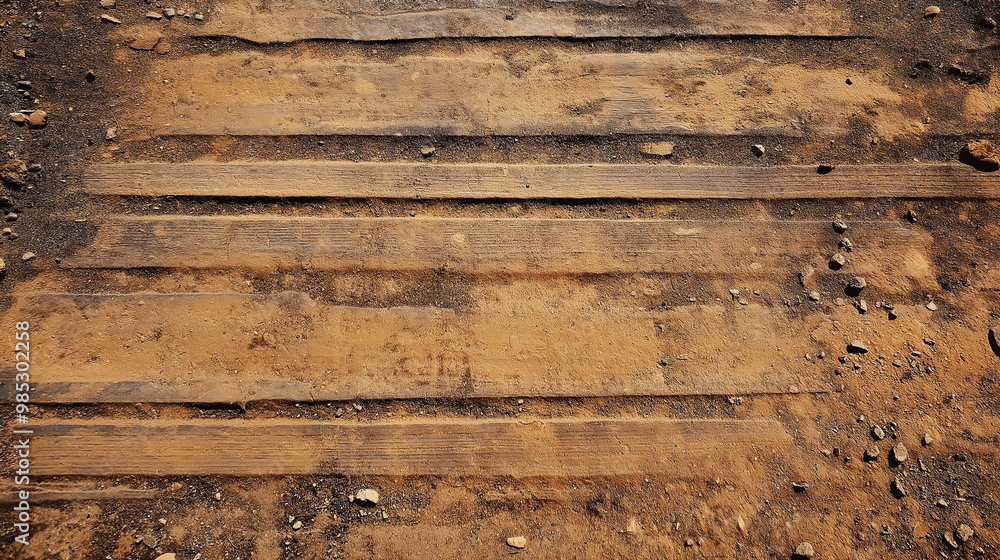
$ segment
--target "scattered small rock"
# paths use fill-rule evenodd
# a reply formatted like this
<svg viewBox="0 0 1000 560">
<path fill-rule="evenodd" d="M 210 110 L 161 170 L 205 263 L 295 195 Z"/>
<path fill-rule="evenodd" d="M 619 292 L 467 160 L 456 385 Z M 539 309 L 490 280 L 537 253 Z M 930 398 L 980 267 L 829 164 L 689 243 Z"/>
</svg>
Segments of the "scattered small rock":
<svg viewBox="0 0 1000 560">
<path fill-rule="evenodd" d="M 114 24 L 122 24 L 121 20 L 107 14 L 103 14 L 99 17 L 102 21 Z"/>
<path fill-rule="evenodd" d="M 993 29 L 997 27 L 997 22 L 995 18 L 989 17 L 983 17 L 980 21 L 980 25 L 988 29 Z"/>
<path fill-rule="evenodd" d="M 1 257 L 0 260 L 0 278 L 3 278 L 6 273 L 6 265 L 3 259 Z"/>
<path fill-rule="evenodd" d="M 935 502 L 935 506 L 939 507 L 940 508 L 947 508 L 949 504 L 947 501 L 942 498 Z"/>
<path fill-rule="evenodd" d="M 89 83 L 93 83 L 96 79 L 96 74 L 92 71 L 90 70 L 89 69 L 85 75 L 85 80 Z"/>
<path fill-rule="evenodd" d="M 216 492 L 218 493 L 215 493 L 214 498 L 216 501 L 220 501 L 222 500 L 222 496 L 220 492 Z"/>
<path fill-rule="evenodd" d="M 925 307 L 929 310 L 931 311 L 935 311 L 938 309 L 937 308 L 936 304 L 932 301 L 927 303 Z"/>
<path fill-rule="evenodd" d="M 0 181 L 5 186 L 12 189 L 19 190 L 23 189 L 26 185 L 24 178 L 24 174 L 28 171 L 28 167 L 19 159 L 13 158 L 6 163 L 0 170 Z M 14 203 L 7 204 L 5 201 L 0 207 L 11 207 Z"/>
<path fill-rule="evenodd" d="M 885 438 L 885 432 L 881 427 L 876 425 L 872 430 L 872 436 L 877 442 Z"/>
<path fill-rule="evenodd" d="M 837 233 L 841 233 L 847 232 L 848 226 L 843 220 L 837 220 L 832 223 L 833 230 Z"/>
<path fill-rule="evenodd" d="M 301 529 L 303 525 L 302 521 L 298 520 L 292 524 L 292 529 L 296 531 L 300 530 Z"/>
<path fill-rule="evenodd" d="M 970 540 L 974 536 L 975 532 L 969 525 L 965 524 L 961 524 L 956 530 L 955 534 L 959 542 L 964 544 Z"/>
<path fill-rule="evenodd" d="M 988 140 L 979 140 L 968 143 L 964 146 L 959 155 L 959 160 L 963 163 L 969 165 L 982 172 L 994 172 L 1000 169 L 1000 151 Z"/>
<path fill-rule="evenodd" d="M 23 91 L 30 91 L 32 88 L 32 83 L 27 80 L 18 80 L 15 85 L 18 90 Z"/>
<path fill-rule="evenodd" d="M 856 276 L 850 280 L 845 288 L 845 293 L 852 297 L 858 296 L 867 286 L 866 280 L 862 277 Z"/>
<path fill-rule="evenodd" d="M 423 146 L 420 150 L 421 155 L 426 158 L 432 156 L 435 152 L 435 148 L 432 146 Z"/>
<path fill-rule="evenodd" d="M 828 174 L 834 170 L 834 166 L 825 164 L 820 164 L 817 168 L 817 173 L 822 175 L 823 174 Z"/>
<path fill-rule="evenodd" d="M 858 340 L 854 340 L 849 344 L 847 346 L 847 352 L 854 354 L 865 354 L 869 352 L 869 350 L 866 345 L 862 342 Z"/>
<path fill-rule="evenodd" d="M 846 263 L 846 258 L 840 253 L 836 253 L 829 259 L 829 268 L 832 270 L 838 270 L 842 268 Z"/>
<path fill-rule="evenodd" d="M 899 478 L 895 478 L 890 485 L 890 490 L 893 495 L 898 498 L 904 497 L 907 493 L 905 488 Z"/>
<path fill-rule="evenodd" d="M 158 20 L 162 19 L 162 15 L 158 12 L 150 11 L 145 14 L 145 17 L 151 19 Z"/>
<path fill-rule="evenodd" d="M 166 41 L 160 41 L 156 46 L 154 50 L 158 54 L 163 55 L 167 54 L 170 50 L 170 43 Z"/>
<path fill-rule="evenodd" d="M 933 438 L 930 434 L 926 433 L 922 436 L 922 443 L 924 446 L 928 446 L 932 444 L 933 442 Z"/>
<path fill-rule="evenodd" d="M 27 252 L 23 254 L 21 258 L 22 262 L 27 262 L 35 258 L 35 253 L 31 252 Z"/>
<path fill-rule="evenodd" d="M 676 143 L 668 142 L 655 142 L 653 143 L 649 143 L 643 144 L 640 148 L 641 151 L 646 154 L 665 158 L 672 157 Z"/>
<path fill-rule="evenodd" d="M 953 550 L 957 550 L 959 547 L 959 545 L 955 538 L 953 533 L 950 531 L 944 533 L 943 538 L 944 542 Z"/>
<path fill-rule="evenodd" d="M 800 558 L 811 558 L 815 555 L 815 551 L 813 546 L 808 542 L 802 542 L 796 547 L 795 552 L 795 557 Z"/>
<path fill-rule="evenodd" d="M 908 209 L 904 217 L 908 222 L 914 223 L 918 221 L 918 219 L 917 215 L 912 209 Z"/>
<path fill-rule="evenodd" d="M 44 127 L 47 122 L 47 113 L 42 110 L 35 110 L 28 115 L 28 123 L 30 127 L 39 128 Z"/>
<path fill-rule="evenodd" d="M 688 539 L 685 540 L 685 546 L 688 547 L 693 547 L 695 543 L 693 539 L 688 538 Z"/>
<path fill-rule="evenodd" d="M 880 453 L 879 449 L 876 445 L 872 445 L 865 451 L 864 455 L 865 461 L 874 461 L 879 457 Z"/>
<path fill-rule="evenodd" d="M 133 50 L 147 51 L 153 50 L 160 41 L 162 37 L 161 33 L 154 29 L 145 29 L 137 30 L 133 40 L 128 44 Z"/>
<path fill-rule="evenodd" d="M 924 18 L 932 18 L 936 16 L 941 13 L 941 8 L 935 5 L 925 7 L 924 14 Z"/>
<path fill-rule="evenodd" d="M 856 308 L 860 314 L 864 314 L 868 312 L 868 306 L 866 301 L 862 299 L 857 301 L 855 305 Z"/>
<path fill-rule="evenodd" d="M 891 449 L 891 458 L 894 463 L 898 465 L 906 462 L 908 458 L 908 451 L 903 443 L 899 443 Z"/>
<path fill-rule="evenodd" d="M 506 541 L 507 545 L 513 548 L 520 549 L 524 549 L 527 545 L 527 541 L 526 537 L 522 536 L 515 536 L 509 537 Z"/>
<path fill-rule="evenodd" d="M 100 5 L 102 8 L 111 9 L 116 7 L 116 0 L 100 0 Z"/>
<path fill-rule="evenodd" d="M 177 13 L 175 9 L 171 7 L 166 7 L 162 9 L 163 15 L 169 18 L 170 18 L 174 17 Z"/>
<path fill-rule="evenodd" d="M 17 124 L 22 124 L 28 122 L 28 116 L 23 113 L 19 112 L 14 112 L 7 114 L 11 121 Z"/>
<path fill-rule="evenodd" d="M 113 126 L 114 127 L 110 127 L 106 130 L 105 139 L 107 141 L 112 141 L 116 139 L 118 134 L 117 135 L 118 128 Z"/>
<path fill-rule="evenodd" d="M 810 291 L 808 294 L 808 297 L 811 301 L 816 302 L 820 301 L 821 297 L 821 296 L 818 292 L 814 291 Z"/>
<path fill-rule="evenodd" d="M 740 531 L 745 535 L 747 534 L 747 524 L 741 514 L 737 518 L 737 526 Z"/>
<path fill-rule="evenodd" d="M 802 482 L 792 482 L 792 487 L 794 491 L 798 493 L 802 493 L 809 489 L 809 484 Z"/>
<path fill-rule="evenodd" d="M 176 554 L 174 553 L 166 553 L 159 556 L 154 560 L 176 560 Z"/>
<path fill-rule="evenodd" d="M 195 20 L 199 21 L 203 21 L 204 19 L 204 15 L 200 13 L 195 13 L 193 17 L 194 17 Z"/>
<path fill-rule="evenodd" d="M 765 153 L 765 147 L 760 144 L 755 144 L 751 146 L 751 153 L 756 157 L 761 158 Z"/>
<path fill-rule="evenodd" d="M 363 505 L 372 506 L 376 505 L 379 501 L 380 497 L 377 491 L 373 489 L 362 489 L 357 492 L 354 499 Z"/>
<path fill-rule="evenodd" d="M 838 246 L 845 251 L 850 252 L 853 250 L 853 245 L 851 240 L 845 237 L 840 240 Z"/>
<path fill-rule="evenodd" d="M 16 49 L 12 53 L 15 58 L 23 59 L 27 57 L 27 54 L 25 49 Z"/>
</svg>

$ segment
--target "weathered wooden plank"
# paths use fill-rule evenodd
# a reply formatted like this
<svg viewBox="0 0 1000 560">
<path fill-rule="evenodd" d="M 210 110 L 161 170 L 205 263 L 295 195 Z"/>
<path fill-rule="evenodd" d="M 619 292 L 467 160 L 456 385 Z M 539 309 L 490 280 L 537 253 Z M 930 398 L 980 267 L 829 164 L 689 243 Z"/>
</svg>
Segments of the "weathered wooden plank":
<svg viewBox="0 0 1000 560">
<path fill-rule="evenodd" d="M 793 275 L 820 256 L 820 262 L 836 251 L 839 238 L 827 221 L 741 221 L 553 219 L 350 218 L 299 218 L 276 216 L 232 216 L 198 217 L 174 215 L 170 216 L 117 216 L 101 224 L 94 244 L 63 261 L 64 268 L 131 268 L 154 267 L 197 268 L 244 267 L 259 269 L 300 266 L 334 270 L 415 270 L 444 269 L 475 273 L 548 274 L 661 272 L 665 273 Z M 852 272 L 923 279 L 929 274 L 928 261 L 922 255 L 929 236 L 897 222 L 857 223 L 850 234 L 859 250 L 853 256 Z"/>
<path fill-rule="evenodd" d="M 37 476 L 184 475 L 218 475 L 241 476 L 331 474 L 359 475 L 558 476 L 624 475 L 642 473 L 700 474 L 712 466 L 738 464 L 748 460 L 755 449 L 766 450 L 790 444 L 792 438 L 780 423 L 766 420 L 562 419 L 522 421 L 447 421 L 357 425 L 348 423 L 267 421 L 47 421 L 34 424 L 32 472 Z"/>
<path fill-rule="evenodd" d="M 794 6 L 777 1 L 749 0 L 722 5 L 713 0 L 655 0 L 638 6 L 636 1 L 560 1 L 541 6 L 509 1 L 454 0 L 413 3 L 395 3 L 390 7 L 371 0 L 335 4 L 314 0 L 286 0 L 275 2 L 248 0 L 230 0 L 215 6 L 205 22 L 189 31 L 193 36 L 231 36 L 259 43 L 289 42 L 312 39 L 383 41 L 468 37 L 496 38 L 517 37 L 555 37 L 578 38 L 702 36 L 787 36 L 848 37 L 855 33 L 855 26 L 846 16 L 845 7 L 838 2 L 812 2 Z"/>
<path fill-rule="evenodd" d="M 380 163 L 302 161 L 269 162 L 123 163 L 90 166 L 84 173 L 84 190 L 96 194 L 161 196 L 392 198 L 411 199 L 451 198 L 460 199 L 527 199 L 542 198 L 577 199 L 624 198 L 651 199 L 689 199 L 932 198 L 1000 198 L 1000 175 L 980 173 L 967 166 L 947 164 L 878 165 L 843 165 L 826 174 L 818 174 L 815 166 L 743 167 L 687 165 L 625 165 L 603 164 L 543 165 Z"/>
<path fill-rule="evenodd" d="M 404 56 L 386 62 L 352 55 L 334 57 L 305 48 L 294 57 L 247 52 L 218 55 L 197 55 L 161 61 L 149 87 L 150 94 L 130 117 L 134 127 L 156 135 L 290 135 L 313 134 L 346 135 L 463 135 L 752 134 L 844 134 L 850 117 L 872 106 L 880 106 L 879 119 L 913 123 L 914 130 L 926 130 L 921 120 L 906 115 L 912 110 L 881 76 L 854 75 L 849 86 L 840 71 L 794 63 L 779 63 L 698 47 L 651 53 L 585 53 L 562 47 L 540 55 L 533 52 L 505 53 L 473 45 L 463 54 Z"/>
<path fill-rule="evenodd" d="M 296 401 L 341 401 L 353 399 L 618 396 L 627 395 L 698 395 L 822 392 L 833 389 L 828 366 L 801 363 L 801 355 L 823 349 L 832 353 L 839 342 L 807 336 L 832 320 L 819 314 L 803 317 L 762 305 L 708 304 L 653 311 L 602 306 L 600 298 L 567 294 L 563 300 L 518 300 L 519 288 L 508 292 L 499 289 L 475 296 L 480 305 L 461 312 L 435 308 L 356 308 L 321 304 L 298 292 L 261 296 L 238 294 L 155 294 L 105 295 L 43 294 L 21 297 L 9 315 L 32 319 L 32 401 L 51 403 L 94 402 L 180 402 L 235 403 L 259 400 Z M 0 394 L 13 395 L 7 386 L 14 376 L 0 378 Z"/>
</svg>

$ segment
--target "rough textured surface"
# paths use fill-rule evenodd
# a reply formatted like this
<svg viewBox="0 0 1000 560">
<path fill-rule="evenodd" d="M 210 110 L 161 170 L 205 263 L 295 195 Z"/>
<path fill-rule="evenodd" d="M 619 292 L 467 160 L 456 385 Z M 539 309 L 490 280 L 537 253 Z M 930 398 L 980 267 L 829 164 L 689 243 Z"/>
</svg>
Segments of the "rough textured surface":
<svg viewBox="0 0 1000 560">
<path fill-rule="evenodd" d="M 31 322 L 32 545 L 14 544 L 12 448 L 1 445 L 4 558 L 266 559 L 341 558 L 789 558 L 806 542 L 818 558 L 996 558 L 1000 404 L 997 399 L 1000 231 L 995 149 L 1000 115 L 995 0 L 949 1 L 925 18 L 925 6 L 882 2 L 429 0 L 248 2 L 195 0 L 184 5 L 77 2 L 7 3 L 0 10 L 4 116 L 0 305 L 7 360 L 0 365 L 0 395 L 16 394 L 14 324 Z M 377 505 L 356 499 L 364 488 L 379 491 Z M 7 401 L 4 428 L 22 425 Z"/>
</svg>

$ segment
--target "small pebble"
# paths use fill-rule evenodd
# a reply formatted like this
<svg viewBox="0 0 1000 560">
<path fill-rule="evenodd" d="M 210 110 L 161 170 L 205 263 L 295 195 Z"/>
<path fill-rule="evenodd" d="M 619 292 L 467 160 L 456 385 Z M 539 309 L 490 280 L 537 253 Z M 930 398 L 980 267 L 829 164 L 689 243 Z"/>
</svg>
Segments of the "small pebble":
<svg viewBox="0 0 1000 560">
<path fill-rule="evenodd" d="M 841 234 L 847 231 L 848 225 L 844 221 L 840 220 L 835 220 L 832 224 L 834 231 Z"/>
<path fill-rule="evenodd" d="M 937 308 L 936 304 L 932 301 L 927 303 L 925 307 L 929 310 L 931 311 L 935 311 L 938 309 Z"/>
<path fill-rule="evenodd" d="M 513 536 L 506 539 L 507 545 L 513 548 L 520 549 L 524 549 L 527 545 L 527 541 L 526 537 L 522 536 Z"/>
<path fill-rule="evenodd" d="M 869 352 L 869 350 L 865 344 L 858 340 L 854 340 L 849 344 L 847 346 L 847 352 L 854 354 L 865 354 Z"/>
<path fill-rule="evenodd" d="M 765 154 L 765 147 L 760 144 L 756 144 L 751 146 L 751 151 L 754 156 L 760 158 Z"/>
<path fill-rule="evenodd" d="M 32 252 L 27 252 L 22 255 L 22 262 L 27 262 L 35 258 L 36 255 Z"/>
<path fill-rule="evenodd" d="M 158 12 L 150 11 L 145 14 L 145 17 L 151 19 L 158 20 L 162 19 L 162 15 Z"/>
<path fill-rule="evenodd" d="M 815 555 L 815 551 L 813 546 L 808 542 L 802 542 L 796 547 L 795 552 L 795 556 L 801 558 L 811 558 Z"/>
<path fill-rule="evenodd" d="M 933 5 L 925 8 L 924 13 L 924 18 L 932 18 L 936 16 L 941 13 L 940 7 Z"/>
<path fill-rule="evenodd" d="M 170 18 L 174 17 L 177 13 L 175 9 L 171 7 L 167 7 L 162 9 L 163 15 L 169 18 Z"/>
<path fill-rule="evenodd" d="M 892 493 L 895 497 L 900 498 L 905 497 L 907 493 L 905 488 L 899 478 L 895 478 L 891 484 L 890 489 Z"/>
<path fill-rule="evenodd" d="M 894 462 L 898 464 L 901 464 L 907 461 L 908 457 L 908 451 L 904 444 L 899 443 L 891 449 L 892 454 L 891 456 Z"/>
<path fill-rule="evenodd" d="M 102 21 L 103 21 L 114 24 L 122 24 L 121 20 L 118 19 L 106 14 L 102 14 L 100 17 Z"/>
<path fill-rule="evenodd" d="M 377 491 L 373 489 L 362 489 L 357 492 L 355 496 L 355 500 L 362 503 L 364 505 L 375 506 L 379 501 L 380 497 Z"/>
<path fill-rule="evenodd" d="M 829 268 L 833 270 L 838 270 L 842 268 L 846 263 L 846 258 L 840 253 L 836 253 L 829 259 Z"/>
<path fill-rule="evenodd" d="M 956 550 L 960 547 L 954 536 L 952 532 L 949 531 L 944 533 L 943 538 L 944 542 L 953 550 Z"/>
<path fill-rule="evenodd" d="M 867 461 L 872 461 L 878 458 L 880 454 L 879 448 L 875 445 L 872 445 L 865 451 L 864 456 Z"/>
<path fill-rule="evenodd" d="M 959 542 L 964 543 L 968 542 L 975 534 L 974 530 L 970 526 L 966 524 L 961 524 L 957 529 L 955 533 L 957 538 L 958 538 Z"/>
<path fill-rule="evenodd" d="M 845 237 L 841 239 L 838 245 L 840 248 L 850 253 L 853 249 L 853 245 L 850 239 Z"/>
<path fill-rule="evenodd" d="M 34 127 L 44 127 L 47 122 L 47 113 L 42 110 L 36 110 L 28 115 L 28 122 L 29 126 Z"/>
<path fill-rule="evenodd" d="M 885 433 L 883 429 L 879 426 L 875 426 L 872 430 L 872 436 L 877 442 L 885 438 Z"/>
</svg>

